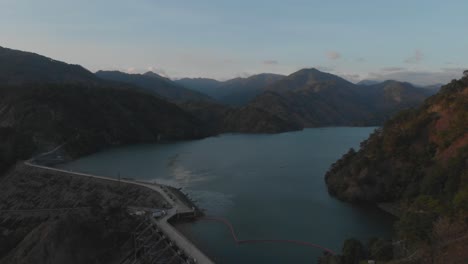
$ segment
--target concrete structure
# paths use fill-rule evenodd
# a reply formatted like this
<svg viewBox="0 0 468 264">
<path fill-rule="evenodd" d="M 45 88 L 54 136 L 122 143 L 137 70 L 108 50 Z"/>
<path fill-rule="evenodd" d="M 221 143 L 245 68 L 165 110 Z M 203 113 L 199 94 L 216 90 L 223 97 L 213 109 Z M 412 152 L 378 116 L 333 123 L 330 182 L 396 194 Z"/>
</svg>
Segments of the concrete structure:
<svg viewBox="0 0 468 264">
<path fill-rule="evenodd" d="M 158 219 L 150 218 L 153 223 L 175 244 L 188 256 L 197 263 L 206 264 L 215 263 L 203 253 L 168 222 L 171 218 L 187 215 L 195 215 L 196 211 L 194 207 L 188 205 L 183 202 L 166 186 L 160 184 L 148 183 L 139 181 L 127 180 L 122 180 L 101 176 L 84 173 L 76 172 L 40 165 L 34 163 L 34 158 L 23 163 L 27 166 L 56 172 L 68 174 L 73 176 L 86 177 L 135 185 L 145 187 L 157 192 L 161 195 L 172 208 L 167 211 L 167 215 Z"/>
</svg>

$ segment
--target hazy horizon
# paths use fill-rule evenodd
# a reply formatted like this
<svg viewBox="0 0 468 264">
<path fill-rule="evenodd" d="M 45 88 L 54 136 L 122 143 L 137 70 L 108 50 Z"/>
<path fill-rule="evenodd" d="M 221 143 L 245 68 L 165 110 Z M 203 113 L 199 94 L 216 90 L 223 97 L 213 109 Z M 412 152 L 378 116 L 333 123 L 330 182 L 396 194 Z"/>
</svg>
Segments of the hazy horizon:
<svg viewBox="0 0 468 264">
<path fill-rule="evenodd" d="M 255 1 L 222 2 L 207 0 L 194 2 L 172 1 L 94 1 L 48 0 L 39 2 L 30 0 L 0 0 L 0 46 L 33 52 L 66 62 L 81 65 L 94 72 L 100 70 L 116 70 L 132 73 L 151 71 L 174 79 L 185 78 L 209 78 L 223 80 L 266 72 L 287 75 L 303 68 L 314 68 L 335 74 L 354 82 L 366 79 L 381 80 L 393 79 L 423 85 L 447 82 L 460 76 L 468 60 L 468 36 L 462 34 L 468 21 L 463 11 L 468 9 L 468 1 L 453 1 L 448 5 L 435 1 L 425 1 L 424 5 L 400 0 L 384 3 L 367 0 L 343 3 L 312 1 L 270 1 L 266 3 Z"/>
</svg>

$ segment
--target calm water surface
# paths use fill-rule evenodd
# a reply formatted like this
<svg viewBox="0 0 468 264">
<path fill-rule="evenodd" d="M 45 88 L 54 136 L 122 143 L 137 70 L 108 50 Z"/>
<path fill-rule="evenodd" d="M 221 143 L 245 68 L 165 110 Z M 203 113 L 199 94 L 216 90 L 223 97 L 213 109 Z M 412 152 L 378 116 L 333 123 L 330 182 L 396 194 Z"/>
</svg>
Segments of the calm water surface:
<svg viewBox="0 0 468 264">
<path fill-rule="evenodd" d="M 156 180 L 181 187 L 205 210 L 207 215 L 225 217 L 232 223 L 240 239 L 291 239 L 308 241 L 339 251 L 345 238 L 354 237 L 367 241 L 371 236 L 381 236 L 390 237 L 393 220 L 391 216 L 374 208 L 362 208 L 343 203 L 328 195 L 324 181 L 324 175 L 330 165 L 351 147 L 358 148 L 360 143 L 376 128 L 353 128 L 341 127 L 309 129 L 303 131 L 271 135 L 228 134 L 201 140 L 164 144 L 139 145 L 114 149 L 89 156 L 61 166 L 73 170 L 115 177 L 119 174 L 123 177 L 129 177 L 146 180 Z M 195 223 L 181 224 L 177 227 L 218 263 L 315 263 L 322 251 L 305 247 L 285 244 L 251 244 L 235 245 L 227 228 L 217 222 L 199 221 Z"/>
</svg>

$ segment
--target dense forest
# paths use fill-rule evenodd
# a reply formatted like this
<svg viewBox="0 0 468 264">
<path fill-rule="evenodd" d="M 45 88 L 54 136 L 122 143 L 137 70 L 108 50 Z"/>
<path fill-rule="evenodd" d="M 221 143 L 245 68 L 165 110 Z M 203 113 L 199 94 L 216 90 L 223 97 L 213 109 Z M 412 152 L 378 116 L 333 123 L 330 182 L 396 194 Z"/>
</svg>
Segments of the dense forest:
<svg viewBox="0 0 468 264">
<path fill-rule="evenodd" d="M 416 109 L 403 111 L 385 123 L 383 127 L 377 130 L 365 141 L 361 143 L 361 148 L 357 151 L 352 149 L 333 165 L 326 176 L 326 182 L 330 193 L 345 201 L 364 203 L 390 203 L 398 208 L 399 219 L 395 225 L 396 235 L 410 248 L 419 248 L 418 254 L 419 260 L 436 259 L 444 254 L 449 255 L 455 260 L 460 256 L 462 248 L 461 243 L 467 243 L 462 238 L 468 234 L 468 151 L 468 76 L 443 86 L 438 94 L 428 98 L 422 106 Z"/>
<path fill-rule="evenodd" d="M 145 142 L 155 142 L 163 140 L 192 139 L 207 136 L 209 132 L 202 122 L 173 104 L 137 91 L 131 88 L 117 88 L 113 86 L 76 84 L 30 84 L 18 87 L 4 86 L 0 88 L 0 138 L 3 142 L 0 147 L 1 162 L 0 169 L 5 169 L 17 160 L 30 158 L 34 154 L 64 144 L 68 154 L 72 157 L 88 154 L 109 146 Z"/>
</svg>

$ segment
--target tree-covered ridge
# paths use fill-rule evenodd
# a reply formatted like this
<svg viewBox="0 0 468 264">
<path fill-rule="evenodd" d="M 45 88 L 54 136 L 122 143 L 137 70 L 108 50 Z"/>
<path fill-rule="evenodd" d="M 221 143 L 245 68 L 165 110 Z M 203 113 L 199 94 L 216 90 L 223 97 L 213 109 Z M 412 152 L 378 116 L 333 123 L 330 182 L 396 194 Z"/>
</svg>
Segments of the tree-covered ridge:
<svg viewBox="0 0 468 264">
<path fill-rule="evenodd" d="M 271 113 L 281 118 L 305 127 L 336 126 L 359 126 L 380 125 L 391 116 L 401 110 L 419 106 L 431 94 L 432 90 L 416 87 L 410 84 L 396 81 L 388 81 L 372 85 L 356 85 L 338 76 L 312 68 L 300 70 L 266 87 L 264 92 L 253 99 L 249 105 Z"/>
<path fill-rule="evenodd" d="M 203 101 L 209 102 L 213 101 L 213 99 L 202 93 L 185 88 L 170 80 L 152 72 L 148 72 L 144 74 L 130 74 L 117 71 L 99 71 L 95 74 L 104 80 L 120 82 L 130 84 L 139 87 L 147 92 L 165 99 L 172 102 Z"/>
<path fill-rule="evenodd" d="M 17 160 L 31 157 L 34 153 L 55 147 L 67 142 L 66 148 L 69 155 L 76 156 L 91 153 L 108 146 L 146 142 L 155 142 L 163 140 L 200 138 L 209 134 L 204 124 L 196 118 L 174 105 L 158 98 L 139 92 L 131 87 L 118 89 L 113 86 L 99 85 L 65 84 L 38 84 L 19 87 L 0 86 L 0 138 L 2 142 L 0 152 L 3 167 Z"/>
<path fill-rule="evenodd" d="M 28 83 L 46 82 L 63 83 L 98 83 L 101 81 L 95 75 L 81 66 L 69 64 L 52 59 L 44 56 L 33 53 L 16 50 L 0 47 L 0 84 L 5 85 L 22 85 Z"/>
<path fill-rule="evenodd" d="M 444 86 L 438 94 L 428 98 L 422 106 L 417 109 L 403 111 L 387 122 L 382 128 L 375 131 L 366 141 L 362 142 L 360 150 L 356 151 L 352 149 L 333 165 L 326 175 L 326 182 L 330 193 L 345 201 L 373 203 L 390 202 L 400 207 L 399 219 L 395 226 L 397 238 L 405 241 L 420 259 L 437 258 L 441 253 L 454 258 L 459 257 L 468 236 L 468 84 L 468 76 L 459 80 L 455 80 Z M 447 253 L 449 249 L 457 252 Z"/>
<path fill-rule="evenodd" d="M 233 106 L 243 106 L 245 105 L 256 96 L 262 93 L 265 87 L 276 82 L 276 81 L 280 80 L 285 76 L 281 75 L 268 73 L 262 73 L 243 78 L 236 78 L 225 81 L 220 81 L 204 78 L 183 78 L 174 82 L 188 88 L 208 95 L 215 99 L 222 104 Z"/>
<path fill-rule="evenodd" d="M 0 143 L 0 174 L 15 162 L 22 159 L 27 159 L 39 152 L 51 149 L 66 142 L 66 153 L 72 157 L 88 154 L 109 146 L 166 140 L 191 139 L 227 132 L 277 133 L 300 128 L 262 111 L 248 111 L 240 109 L 232 109 L 214 103 L 210 97 L 184 88 L 170 80 L 150 72 L 143 75 L 132 75 L 115 72 L 101 72 L 100 75 L 111 75 L 104 80 L 78 65 L 67 64 L 38 54 L 0 47 Z M 181 104 L 171 103 L 160 97 L 166 97 Z"/>
<path fill-rule="evenodd" d="M 403 111 L 393 118 L 361 144 L 361 149 L 357 152 L 352 150 L 332 166 L 326 177 L 330 192 L 345 200 L 369 201 L 374 202 L 394 201 L 403 198 L 412 198 L 418 195 L 427 193 L 431 187 L 420 184 L 422 180 L 429 181 L 429 176 L 440 170 L 445 171 L 454 171 L 453 167 L 448 169 L 448 164 L 455 162 L 461 157 L 466 157 L 465 149 L 468 144 L 468 82 L 465 78 L 458 81 L 454 81 L 443 88 L 440 93 L 426 100 L 423 106 L 417 109 Z M 447 179 L 440 179 L 445 183 Z"/>
</svg>

